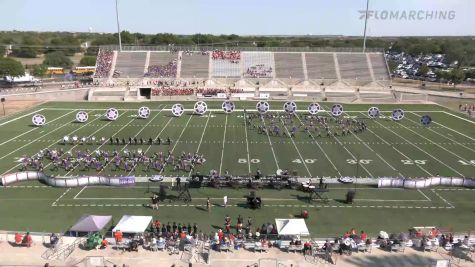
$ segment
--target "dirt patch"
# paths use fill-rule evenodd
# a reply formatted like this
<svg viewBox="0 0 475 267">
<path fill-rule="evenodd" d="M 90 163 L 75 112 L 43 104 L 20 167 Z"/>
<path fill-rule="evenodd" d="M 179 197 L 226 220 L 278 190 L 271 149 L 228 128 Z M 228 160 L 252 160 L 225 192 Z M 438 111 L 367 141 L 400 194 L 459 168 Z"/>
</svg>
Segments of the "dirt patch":
<svg viewBox="0 0 475 267">
<path fill-rule="evenodd" d="M 8 115 L 19 112 L 28 108 L 36 106 L 42 103 L 43 103 L 43 101 L 33 100 L 8 100 L 4 102 L 4 106 L 6 115 Z M 0 105 L 0 114 L 4 115 L 2 107 Z"/>
</svg>

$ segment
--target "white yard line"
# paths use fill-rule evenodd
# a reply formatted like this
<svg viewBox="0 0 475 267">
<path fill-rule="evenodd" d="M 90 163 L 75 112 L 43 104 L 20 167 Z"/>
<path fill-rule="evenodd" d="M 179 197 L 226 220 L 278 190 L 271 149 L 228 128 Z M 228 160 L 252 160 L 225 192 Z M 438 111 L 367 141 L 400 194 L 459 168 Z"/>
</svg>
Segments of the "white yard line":
<svg viewBox="0 0 475 267">
<path fill-rule="evenodd" d="M 78 197 L 87 187 L 87 185 L 83 187 L 73 198 L 74 199 L 78 199 Z"/>
<path fill-rule="evenodd" d="M 170 152 L 173 153 L 178 143 L 178 142 L 186 129 L 187 129 L 188 125 L 191 120 L 193 116 L 194 115 L 190 115 L 188 120 L 184 127 L 183 128 L 177 140 L 173 142 L 175 143 L 174 144 Z M 166 162 L 165 160 L 165 162 L 160 172 L 158 173 L 161 174 L 165 168 L 166 164 L 167 166 L 168 157 Z"/>
<path fill-rule="evenodd" d="M 18 138 L 35 130 L 40 129 L 42 128 L 40 127 L 34 127 L 34 128 L 10 139 L 4 142 L 0 143 L 0 146 L 17 139 Z M 68 113 L 62 116 L 52 120 L 48 122 L 47 120 L 46 126 L 47 125 L 57 120 L 70 113 Z M 34 114 L 32 113 L 37 113 L 38 112 L 33 112 L 29 114 L 26 115 Z"/>
<path fill-rule="evenodd" d="M 88 135 L 88 139 L 89 138 L 99 131 L 101 130 L 112 123 L 112 121 L 109 122 L 98 129 L 94 132 L 92 134 Z M 71 152 L 75 147 L 79 146 L 79 142 L 78 144 L 75 144 L 74 146 L 67 150 L 67 152 L 65 154 L 68 152 Z M 46 168 L 52 164 L 54 162 L 50 162 L 43 167 Z M 74 167 L 69 171 L 68 171 L 66 175 L 68 175 L 71 171 L 75 169 L 76 167 L 72 166 Z M 94 120 L 100 119 L 102 117 L 98 117 Z M 78 128 L 80 129 L 83 127 Z"/>
<path fill-rule="evenodd" d="M 455 206 L 453 205 L 448 201 L 444 198 L 438 193 L 433 189 L 431 189 L 431 193 L 432 192 L 436 195 L 443 201 L 447 204 L 452 208 L 455 208 Z"/>
<path fill-rule="evenodd" d="M 80 197 L 75 197 L 72 199 L 79 200 L 150 200 L 150 198 L 142 197 L 137 198 L 131 197 L 84 197 L 86 198 Z M 355 199 L 355 201 L 379 202 L 429 202 L 429 200 L 423 199 L 424 200 L 419 199 L 413 200 L 395 200 L 389 199 L 391 200 L 377 199 Z M 262 200 L 269 201 L 298 201 L 298 199 L 296 198 L 262 198 Z M 228 198 L 228 200 L 242 200 L 247 198 L 242 197 L 240 198 Z M 222 200 L 222 197 L 210 197 L 210 200 Z M 209 198 L 193 198 L 193 200 L 206 200 Z M 328 199 L 331 200 L 340 200 L 338 199 Z"/>
<path fill-rule="evenodd" d="M 341 178 L 342 175 L 338 169 L 326 153 L 318 142 L 310 132 L 310 135 L 315 143 L 326 158 Z M 300 118 L 297 114 L 295 114 L 301 124 L 302 122 Z"/>
<path fill-rule="evenodd" d="M 336 136 L 333 136 L 333 137 L 339 144 L 339 145 L 343 147 L 352 158 L 352 159 L 356 161 L 360 160 L 356 158 L 347 148 Z M 358 164 L 366 171 L 368 175 L 372 178 L 374 177 L 371 172 L 369 172 L 367 168 L 363 165 L 358 162 L 356 163 Z M 330 115 L 331 117 L 331 113 L 329 111 L 325 111 Z M 328 107 L 323 106 L 326 108 Z"/>
<path fill-rule="evenodd" d="M 197 149 L 195 153 L 198 153 L 200 149 L 202 142 L 204 136 L 208 125 L 209 120 L 211 116 L 211 112 L 208 113 L 210 114 L 208 114 L 204 129 L 203 130 L 199 143 Z M 191 173 L 193 169 L 189 169 L 191 170 L 189 171 L 188 176 L 191 176 Z"/>
<path fill-rule="evenodd" d="M 22 146 L 14 150 L 7 154 L 3 155 L 4 156 L 0 158 L 0 160 L 3 159 L 8 156 L 25 147 L 30 145 L 40 139 L 68 125 L 73 121 L 69 121 L 69 123 L 66 123 L 61 126 L 56 128 L 41 136 Z M 72 111 L 61 116 L 58 119 L 70 114 L 71 113 L 75 111 L 74 109 L 73 111 Z M 14 139 L 16 139 L 14 138 L 12 139 L 10 139 L 10 141 Z M 47 127 L 45 126 L 44 126 L 42 127 Z"/>
<path fill-rule="evenodd" d="M 402 127 L 406 129 L 421 137 L 426 140 L 428 140 L 431 144 L 435 145 L 444 150 L 448 152 L 458 158 L 467 162 L 470 162 L 470 160 L 468 160 L 453 152 L 450 149 L 443 147 L 437 143 L 432 141 L 432 139 L 426 137 L 406 127 L 401 124 Z M 414 124 L 418 124 L 416 122 L 406 117 L 406 119 L 414 123 Z M 457 142 L 453 140 L 452 140 L 453 142 Z M 427 128 L 430 130 L 432 129 Z M 451 139 L 447 138 L 448 139 L 450 140 Z M 462 146 L 465 147 L 467 146 Z"/>
<path fill-rule="evenodd" d="M 153 140 L 156 140 L 167 127 L 170 122 L 173 118 L 174 117 L 171 117 L 162 129 Z M 150 149 L 153 146 L 151 145 L 150 144 L 144 152 L 144 154 L 148 154 L 147 153 Z M 129 170 L 128 176 L 130 176 L 133 171 L 132 169 L 130 172 Z"/>
<path fill-rule="evenodd" d="M 261 117 L 260 117 L 264 125 L 266 134 L 268 138 L 269 144 L 274 158 L 277 169 L 280 169 L 277 158 L 275 154 L 271 139 L 270 140 L 270 136 L 269 136 L 267 127 L 265 123 L 265 120 Z"/>
<path fill-rule="evenodd" d="M 457 118 L 463 120 L 472 124 L 475 124 L 475 121 L 468 119 L 458 116 L 446 111 L 441 111 L 446 114 Z M 423 111 L 409 111 L 412 112 L 425 112 Z"/>
<path fill-rule="evenodd" d="M 95 120 L 99 119 L 101 117 L 97 117 L 96 119 L 89 121 L 85 123 L 80 127 L 74 130 L 68 134 L 68 136 L 72 134 L 77 131 L 86 126 L 89 126 L 87 125 Z M 22 164 L 20 163 L 3 173 L 4 174 L 9 172 L 13 170 Z M 49 148 L 54 145 L 61 141 L 63 139 L 58 139 L 53 143 L 46 147 L 47 148 Z M 44 168 L 46 168 L 46 166 L 48 166 L 52 163 L 48 163 Z"/>
<path fill-rule="evenodd" d="M 51 206 L 55 206 L 58 204 L 56 203 L 60 201 L 59 200 L 71 190 L 71 188 L 69 188 L 63 193 L 61 194 L 63 195 L 61 195 L 53 202 Z"/>
<path fill-rule="evenodd" d="M 43 108 L 40 109 L 32 112 L 31 112 L 27 114 L 21 115 L 23 116 L 16 117 L 7 121 L 6 121 L 2 123 L 0 123 L 0 126 L 2 126 L 9 123 L 20 119 L 33 114 L 38 113 L 39 113 L 45 109 Z M 16 114 L 12 114 L 13 117 Z M 72 110 L 70 109 L 65 109 L 68 110 Z"/>
<path fill-rule="evenodd" d="M 230 115 L 226 114 L 225 120 L 225 124 L 223 138 L 223 143 L 221 156 L 220 163 L 219 174 L 222 175 L 222 169 L 224 153 L 225 144 L 226 136 L 227 125 L 228 117 Z"/>
<path fill-rule="evenodd" d="M 437 158 L 433 156 L 429 153 L 419 147 L 403 137 L 388 129 L 382 124 L 376 120 L 373 122 L 375 122 L 384 128 L 388 131 L 399 137 L 407 142 L 411 145 L 427 155 L 435 160 L 448 168 L 459 175 L 463 178 L 465 177 L 464 175 L 456 170 L 450 166 L 446 164 Z"/>
<path fill-rule="evenodd" d="M 352 135 L 368 148 L 371 151 L 376 155 L 386 164 L 394 171 L 397 171 L 399 175 L 399 176 L 404 177 L 401 173 L 400 171 L 395 168 L 384 159 L 380 154 L 375 151 L 365 142 L 357 136 L 354 132 L 350 131 Z"/>
<path fill-rule="evenodd" d="M 160 114 L 163 109 L 162 109 L 151 119 L 149 119 L 147 123 L 134 135 L 134 138 L 136 138 L 151 122 Z M 114 136 L 118 133 L 120 132 L 128 125 L 137 118 L 133 118 L 129 123 L 125 125 L 114 134 Z M 112 161 L 110 161 L 105 165 L 103 166 L 102 170 L 99 171 L 98 174 L 102 173 L 106 168 Z M 128 143 L 120 149 L 120 153 L 121 152 L 127 147 L 128 147 L 129 143 Z M 106 142 L 97 148 L 95 149 L 97 150 L 101 148 Z"/>
<path fill-rule="evenodd" d="M 419 189 L 418 188 L 418 192 L 424 196 L 428 201 L 432 201 L 430 198 Z"/>
<path fill-rule="evenodd" d="M 453 129 L 435 121 L 432 121 L 432 123 L 442 126 L 442 127 L 454 132 L 469 139 L 473 141 L 475 141 L 475 138 L 473 138 L 457 131 Z M 432 130 L 429 126 L 428 129 L 436 133 L 441 136 L 445 137 L 445 138 L 454 142 L 458 144 L 460 144 L 454 140 L 453 140 L 449 138 L 444 135 L 441 134 L 436 131 Z M 411 112 L 412 114 L 417 115 L 419 115 L 413 112 L 412 112 Z M 470 150 L 475 152 L 475 150 L 470 149 Z"/>
<path fill-rule="evenodd" d="M 446 111 L 438 110 L 405 110 L 405 112 L 421 112 L 442 113 L 447 113 Z M 351 111 L 344 111 L 347 113 L 359 113 L 364 112 L 365 114 L 368 110 L 353 110 Z M 69 110 L 71 109 L 65 108 L 57 108 L 49 107 L 43 109 L 48 110 Z M 206 110 L 212 112 L 222 112 L 224 111 L 220 108 L 212 109 L 214 108 L 210 108 Z M 101 110 L 106 111 L 106 108 L 84 108 L 80 110 Z M 119 112 L 120 110 L 131 111 L 137 111 L 137 109 L 123 108 L 118 108 Z M 302 109 L 304 110 L 296 110 L 296 112 L 309 114 L 307 109 Z M 269 112 L 282 112 L 282 109 L 270 109 Z M 390 113 L 394 111 L 392 110 L 380 110 L 380 112 L 386 112 Z M 243 109 L 235 109 L 234 112 L 242 112 L 245 110 Z M 183 109 L 186 111 L 193 112 L 196 110 L 192 109 Z M 171 108 L 166 108 L 162 110 L 165 111 L 171 111 Z M 162 109 L 151 109 L 151 111 L 159 111 Z M 257 111 L 249 111 L 249 109 L 246 109 L 247 112 L 252 112 L 257 113 Z M 326 111 L 322 109 L 321 111 Z M 457 117 L 458 116 L 452 115 L 453 116 Z"/>
<path fill-rule="evenodd" d="M 288 134 L 300 158 L 306 169 L 309 176 L 309 177 L 313 177 L 306 163 L 304 158 L 302 156 L 300 152 L 300 151 L 296 145 L 295 141 L 294 140 L 291 136 L 290 132 L 289 132 L 287 127 L 286 127 L 284 122 L 283 121 L 281 117 L 280 119 L 279 113 L 277 113 L 281 122 Z"/>
<path fill-rule="evenodd" d="M 406 155 L 400 151 L 391 144 L 389 143 L 383 138 L 378 135 L 374 132 L 368 128 L 366 129 L 370 132 L 385 143 L 387 145 L 394 149 L 397 152 L 408 160 L 413 160 L 410 158 Z M 418 164 L 416 164 L 416 166 L 430 176 L 433 176 L 433 174 L 432 174 L 424 168 Z"/>
<path fill-rule="evenodd" d="M 247 131 L 247 113 L 244 113 L 243 118 L 244 118 L 245 126 L 245 133 L 246 145 L 247 157 L 248 169 L 248 173 L 251 174 L 251 166 L 249 150 L 248 134 Z"/>
</svg>

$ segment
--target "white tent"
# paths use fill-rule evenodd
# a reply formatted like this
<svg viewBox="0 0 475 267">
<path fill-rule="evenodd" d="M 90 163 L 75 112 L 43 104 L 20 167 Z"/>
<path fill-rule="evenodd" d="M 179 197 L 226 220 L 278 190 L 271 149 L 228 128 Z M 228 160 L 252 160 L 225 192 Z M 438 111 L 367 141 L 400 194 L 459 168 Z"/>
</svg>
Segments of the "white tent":
<svg viewBox="0 0 475 267">
<path fill-rule="evenodd" d="M 113 232 L 119 230 L 124 233 L 144 233 L 147 228 L 152 220 L 152 216 L 138 216 L 124 215 L 120 220 L 116 226 L 114 227 Z"/>
<path fill-rule="evenodd" d="M 304 219 L 275 219 L 278 234 L 281 235 L 292 235 L 309 236 L 309 232 Z"/>
</svg>

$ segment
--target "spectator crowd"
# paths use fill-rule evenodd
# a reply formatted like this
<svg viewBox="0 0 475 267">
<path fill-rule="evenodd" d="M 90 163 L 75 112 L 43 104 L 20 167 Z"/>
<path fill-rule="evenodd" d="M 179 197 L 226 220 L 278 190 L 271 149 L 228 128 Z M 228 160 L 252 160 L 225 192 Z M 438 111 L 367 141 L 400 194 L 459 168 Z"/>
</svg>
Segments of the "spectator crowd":
<svg viewBox="0 0 475 267">
<path fill-rule="evenodd" d="M 226 89 L 218 88 L 201 88 L 196 90 L 196 93 L 199 93 L 203 95 L 208 95 L 215 96 L 219 93 L 226 93 Z"/>
<path fill-rule="evenodd" d="M 259 64 L 249 67 L 246 72 L 246 73 L 253 78 L 263 78 L 272 77 L 272 71 L 273 71 L 272 67 L 268 67 L 263 64 Z"/>
<path fill-rule="evenodd" d="M 145 77 L 150 77 L 171 78 L 175 78 L 177 73 L 177 60 L 174 60 L 165 65 L 152 65 L 148 67 L 148 71 L 145 75 Z"/>
<path fill-rule="evenodd" d="M 107 77 L 111 69 L 114 52 L 113 51 L 105 50 L 100 50 L 98 54 L 97 59 L 95 77 L 98 78 L 102 78 Z"/>
<path fill-rule="evenodd" d="M 232 63 L 239 63 L 240 59 L 241 59 L 241 55 L 240 51 L 228 51 L 216 50 L 212 52 L 212 59 L 215 60 L 227 60 L 231 62 Z"/>
<path fill-rule="evenodd" d="M 193 95 L 194 93 L 194 89 L 190 88 L 152 88 L 152 96 L 169 96 L 188 95 Z"/>
</svg>

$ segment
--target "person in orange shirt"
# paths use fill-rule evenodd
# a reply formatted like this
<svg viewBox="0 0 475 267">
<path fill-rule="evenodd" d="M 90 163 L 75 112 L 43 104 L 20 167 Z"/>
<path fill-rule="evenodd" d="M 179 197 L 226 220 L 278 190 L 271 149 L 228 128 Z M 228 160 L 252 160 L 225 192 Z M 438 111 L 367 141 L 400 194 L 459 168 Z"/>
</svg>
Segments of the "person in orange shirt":
<svg viewBox="0 0 475 267">
<path fill-rule="evenodd" d="M 186 237 L 186 236 L 185 232 L 181 232 L 180 235 L 180 239 L 185 239 Z"/>
<path fill-rule="evenodd" d="M 21 234 L 17 232 L 16 234 L 15 232 L 15 244 L 17 245 L 21 245 L 23 238 Z"/>
<path fill-rule="evenodd" d="M 161 223 L 158 219 L 154 221 L 154 224 L 157 229 L 160 229 Z"/>
<path fill-rule="evenodd" d="M 360 239 L 363 241 L 366 241 L 367 239 L 367 234 L 363 231 L 361 231 Z"/>
<path fill-rule="evenodd" d="M 109 243 L 105 237 L 104 237 L 101 243 L 101 249 L 103 249 L 108 248 L 106 247 L 110 244 Z"/>
<path fill-rule="evenodd" d="M 114 233 L 114 237 L 116 241 L 117 242 L 122 242 L 123 236 L 122 232 L 119 230 L 118 230 Z"/>
</svg>

